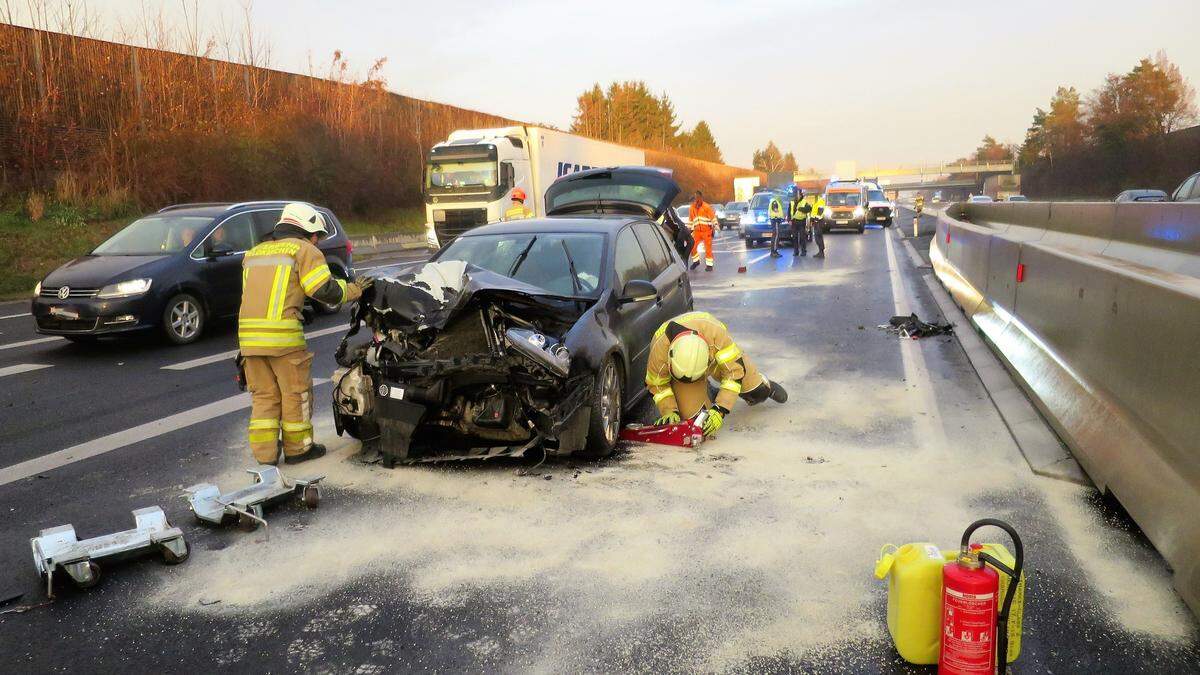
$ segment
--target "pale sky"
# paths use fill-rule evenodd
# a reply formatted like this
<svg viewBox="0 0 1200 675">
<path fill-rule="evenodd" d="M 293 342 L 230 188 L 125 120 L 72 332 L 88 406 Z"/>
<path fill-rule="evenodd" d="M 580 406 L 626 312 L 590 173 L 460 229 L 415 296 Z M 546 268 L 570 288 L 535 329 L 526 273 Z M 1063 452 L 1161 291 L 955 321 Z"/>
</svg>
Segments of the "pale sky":
<svg viewBox="0 0 1200 675">
<path fill-rule="evenodd" d="M 1085 92 L 1097 86 L 1108 72 L 1127 72 L 1141 58 L 1164 48 L 1194 86 L 1200 83 L 1200 0 L 964 2 L 960 0 L 782 0 L 713 2 L 662 0 L 584 2 L 537 0 L 527 2 L 340 0 L 253 0 L 254 27 L 271 43 L 271 67 L 305 73 L 309 60 L 322 65 L 337 48 L 362 72 L 379 56 L 388 60 L 383 73 L 392 91 L 524 120 L 569 127 L 578 93 L 597 81 L 639 79 L 671 98 L 685 127 L 707 119 L 728 163 L 749 167 L 752 152 L 770 140 L 795 153 L 800 166 L 829 170 L 837 160 L 856 160 L 860 166 L 950 160 L 970 153 L 986 133 L 1019 144 L 1037 106 L 1045 107 L 1057 85 L 1074 85 Z M 178 22 L 180 0 L 83 0 L 108 26 L 134 30 L 145 8 Z M 211 28 L 239 20 L 243 0 L 199 0 L 201 22 Z"/>
</svg>

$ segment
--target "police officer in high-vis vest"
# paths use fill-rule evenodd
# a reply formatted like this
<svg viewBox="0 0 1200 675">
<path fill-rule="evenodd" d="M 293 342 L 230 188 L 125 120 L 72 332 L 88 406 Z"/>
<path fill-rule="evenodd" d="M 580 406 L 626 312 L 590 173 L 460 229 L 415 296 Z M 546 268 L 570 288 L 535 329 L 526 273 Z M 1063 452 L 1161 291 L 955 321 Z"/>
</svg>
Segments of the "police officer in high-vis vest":
<svg viewBox="0 0 1200 675">
<path fill-rule="evenodd" d="M 330 306 L 358 299 L 370 282 L 348 283 L 332 276 L 323 254 L 315 244 L 329 233 L 322 214 L 308 203 L 288 203 L 275 227 L 272 239 L 259 244 L 245 254 L 243 265 L 243 290 L 238 322 L 239 345 L 252 404 L 248 432 L 251 451 L 260 464 L 274 464 L 278 461 L 281 447 L 285 463 L 292 464 L 323 456 L 326 448 L 313 442 L 311 363 L 314 355 L 307 351 L 302 322 L 302 312 L 306 297 Z"/>
<path fill-rule="evenodd" d="M 772 196 L 769 203 L 768 216 L 773 229 L 772 242 L 770 252 L 771 257 L 782 257 L 778 250 L 778 243 L 781 233 L 781 225 L 785 215 L 785 211 L 782 204 L 778 196 Z"/>
<path fill-rule="evenodd" d="M 533 211 L 524 205 L 526 194 L 522 188 L 516 188 L 512 191 L 511 200 L 511 205 L 505 212 L 503 220 L 508 221 L 532 218 L 534 215 Z"/>
</svg>

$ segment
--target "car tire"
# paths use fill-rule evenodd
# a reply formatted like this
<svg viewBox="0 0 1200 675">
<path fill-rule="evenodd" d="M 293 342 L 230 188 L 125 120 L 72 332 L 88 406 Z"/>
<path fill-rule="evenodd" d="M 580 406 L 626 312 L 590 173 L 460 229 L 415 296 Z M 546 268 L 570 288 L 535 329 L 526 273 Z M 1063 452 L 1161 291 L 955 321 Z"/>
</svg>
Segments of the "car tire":
<svg viewBox="0 0 1200 675">
<path fill-rule="evenodd" d="M 865 230 L 865 225 L 859 225 L 857 228 L 857 233 L 861 235 L 862 234 L 864 234 Z"/>
<path fill-rule="evenodd" d="M 586 445 L 582 456 L 593 458 L 603 458 L 611 454 L 615 448 L 620 432 L 623 413 L 623 395 L 625 383 L 621 367 L 615 355 L 607 358 L 594 380 L 590 400 L 591 408 Z"/>
<path fill-rule="evenodd" d="M 196 341 L 202 334 L 206 324 L 206 314 L 203 304 L 194 296 L 188 293 L 181 293 L 174 296 L 167 302 L 162 315 L 162 330 L 167 340 L 174 344 L 179 345 L 189 344 Z"/>
</svg>

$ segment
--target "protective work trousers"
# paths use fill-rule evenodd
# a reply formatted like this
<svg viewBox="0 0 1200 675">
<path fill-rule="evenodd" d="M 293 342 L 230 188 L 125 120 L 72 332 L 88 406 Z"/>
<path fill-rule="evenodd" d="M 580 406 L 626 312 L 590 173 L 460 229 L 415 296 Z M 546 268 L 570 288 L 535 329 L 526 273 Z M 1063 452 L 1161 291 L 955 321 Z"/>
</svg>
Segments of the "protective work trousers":
<svg viewBox="0 0 1200 675">
<path fill-rule="evenodd" d="M 279 356 L 244 356 L 247 387 L 251 395 L 251 415 L 248 431 L 249 444 L 255 459 L 261 463 L 274 463 L 278 458 L 278 445 L 281 434 L 284 454 L 290 456 L 304 454 L 313 443 L 311 366 L 313 354 L 306 351 L 297 351 Z"/>
<path fill-rule="evenodd" d="M 778 243 L 782 233 L 782 226 L 783 220 L 780 218 L 771 218 L 770 220 L 773 230 L 771 248 L 771 253 L 778 253 Z"/>
<path fill-rule="evenodd" d="M 791 221 L 791 229 L 793 237 L 793 254 L 797 255 L 801 253 L 807 255 L 807 244 L 806 219 L 800 218 L 796 218 Z"/>
<path fill-rule="evenodd" d="M 823 255 L 825 250 L 824 235 L 821 220 L 817 218 L 809 218 L 809 228 L 813 235 L 814 240 L 818 248 L 818 252 Z"/>
<path fill-rule="evenodd" d="M 678 380 L 672 380 L 671 387 L 674 394 L 681 418 L 686 419 L 693 417 L 702 410 L 712 407 L 713 402 L 710 396 L 708 376 L 695 382 L 685 382 Z M 746 372 L 745 377 L 741 380 L 742 390 L 739 396 L 751 406 L 766 400 L 770 393 L 770 385 L 744 353 L 741 357 Z M 710 370 L 709 377 L 714 374 Z"/>
<path fill-rule="evenodd" d="M 705 255 L 705 266 L 710 269 L 714 267 L 713 240 L 713 231 L 711 227 L 705 226 L 696 226 L 693 231 L 694 242 L 691 252 L 691 261 L 693 265 L 697 265 L 700 260 L 699 248 L 703 244 Z"/>
</svg>

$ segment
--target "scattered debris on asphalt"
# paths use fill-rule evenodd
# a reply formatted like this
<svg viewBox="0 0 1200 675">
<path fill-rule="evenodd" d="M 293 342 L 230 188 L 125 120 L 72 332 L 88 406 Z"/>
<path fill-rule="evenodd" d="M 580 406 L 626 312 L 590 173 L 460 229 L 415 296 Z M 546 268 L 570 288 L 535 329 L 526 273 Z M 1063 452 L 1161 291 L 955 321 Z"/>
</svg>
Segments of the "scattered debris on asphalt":
<svg viewBox="0 0 1200 675">
<path fill-rule="evenodd" d="M 953 334 L 955 328 L 949 323 L 940 324 L 923 322 L 915 313 L 907 316 L 898 315 L 891 318 L 887 324 L 881 324 L 877 327 L 903 339 L 917 339 L 930 337 L 938 335 L 946 335 Z"/>
</svg>

